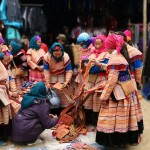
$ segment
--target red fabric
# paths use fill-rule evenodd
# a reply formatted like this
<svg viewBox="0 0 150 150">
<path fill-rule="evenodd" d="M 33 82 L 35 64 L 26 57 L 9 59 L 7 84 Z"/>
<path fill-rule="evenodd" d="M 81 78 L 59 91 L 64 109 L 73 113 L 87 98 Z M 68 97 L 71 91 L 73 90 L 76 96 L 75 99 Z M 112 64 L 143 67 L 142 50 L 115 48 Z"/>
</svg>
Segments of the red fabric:
<svg viewBox="0 0 150 150">
<path fill-rule="evenodd" d="M 138 59 L 142 60 L 143 56 L 144 55 L 139 55 L 135 56 L 131 58 L 131 62 L 133 62 L 137 60 Z"/>
<path fill-rule="evenodd" d="M 120 65 L 111 65 L 107 67 L 107 71 L 108 71 L 113 68 L 113 70 L 121 70 L 119 71 L 124 70 L 126 70 L 127 66 L 122 64 Z"/>
<path fill-rule="evenodd" d="M 48 46 L 44 43 L 43 44 L 42 42 L 41 47 L 47 54 L 48 50 Z"/>
<path fill-rule="evenodd" d="M 23 49 L 21 49 L 21 52 L 25 55 L 26 55 L 26 51 Z"/>
</svg>

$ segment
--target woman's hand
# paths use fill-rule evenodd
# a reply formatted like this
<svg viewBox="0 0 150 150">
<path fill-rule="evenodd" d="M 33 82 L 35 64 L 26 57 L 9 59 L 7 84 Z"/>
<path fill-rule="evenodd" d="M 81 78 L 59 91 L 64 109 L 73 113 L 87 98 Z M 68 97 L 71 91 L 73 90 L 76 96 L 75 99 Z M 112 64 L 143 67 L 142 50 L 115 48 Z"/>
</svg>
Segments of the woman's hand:
<svg viewBox="0 0 150 150">
<path fill-rule="evenodd" d="M 64 82 L 62 86 L 62 88 L 65 88 L 67 86 L 68 82 Z"/>
<path fill-rule="evenodd" d="M 96 60 L 94 59 L 91 60 L 91 64 L 93 67 L 96 63 Z"/>
<path fill-rule="evenodd" d="M 58 118 L 58 116 L 57 115 L 49 114 L 50 118 Z"/>
<path fill-rule="evenodd" d="M 39 66 L 36 68 L 40 71 L 43 71 L 43 66 Z"/>
<path fill-rule="evenodd" d="M 14 91 L 13 93 L 12 91 L 12 97 L 16 98 L 19 97 L 19 92 L 18 91 Z"/>
</svg>

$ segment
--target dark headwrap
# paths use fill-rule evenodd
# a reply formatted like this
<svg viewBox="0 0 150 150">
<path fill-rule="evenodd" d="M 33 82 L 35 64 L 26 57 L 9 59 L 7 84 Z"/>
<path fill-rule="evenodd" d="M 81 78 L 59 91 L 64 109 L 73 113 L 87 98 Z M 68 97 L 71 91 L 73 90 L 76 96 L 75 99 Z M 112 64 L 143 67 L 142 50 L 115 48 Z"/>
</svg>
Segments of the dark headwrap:
<svg viewBox="0 0 150 150">
<path fill-rule="evenodd" d="M 17 43 L 15 41 L 11 41 L 10 44 L 12 47 L 11 54 L 14 55 L 21 51 L 21 46 Z"/>
<path fill-rule="evenodd" d="M 45 85 L 43 82 L 39 82 L 37 83 L 31 88 L 30 92 L 26 93 L 23 98 L 21 104 L 21 109 L 25 109 L 33 105 L 34 104 L 34 100 L 39 98 L 40 99 L 44 98 L 43 99 L 47 98 L 46 86 Z"/>
<path fill-rule="evenodd" d="M 57 42 L 55 42 L 51 47 L 49 50 L 49 52 L 56 61 L 58 62 L 62 60 L 64 53 L 64 49 L 62 45 L 63 44 L 61 44 Z M 60 47 L 62 51 L 62 56 L 61 56 L 58 58 L 56 58 L 53 54 L 54 50 L 60 49 L 58 48 Z"/>
<path fill-rule="evenodd" d="M 37 43 L 38 40 L 41 39 L 39 36 L 33 36 L 30 41 L 29 48 L 30 48 L 38 50 L 40 49 L 40 47 Z"/>
</svg>

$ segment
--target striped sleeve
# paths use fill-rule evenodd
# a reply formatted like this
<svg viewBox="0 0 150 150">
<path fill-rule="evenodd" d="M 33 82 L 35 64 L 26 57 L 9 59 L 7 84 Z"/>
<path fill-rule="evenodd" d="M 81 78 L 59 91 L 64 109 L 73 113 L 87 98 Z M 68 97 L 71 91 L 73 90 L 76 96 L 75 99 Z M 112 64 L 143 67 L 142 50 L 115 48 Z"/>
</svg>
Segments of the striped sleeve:
<svg viewBox="0 0 150 150">
<path fill-rule="evenodd" d="M 115 86 L 117 81 L 118 81 L 119 71 L 117 70 L 110 70 L 108 76 L 108 80 L 107 80 L 103 91 L 100 97 L 101 100 L 108 100 L 108 99 L 110 96 Z"/>
</svg>

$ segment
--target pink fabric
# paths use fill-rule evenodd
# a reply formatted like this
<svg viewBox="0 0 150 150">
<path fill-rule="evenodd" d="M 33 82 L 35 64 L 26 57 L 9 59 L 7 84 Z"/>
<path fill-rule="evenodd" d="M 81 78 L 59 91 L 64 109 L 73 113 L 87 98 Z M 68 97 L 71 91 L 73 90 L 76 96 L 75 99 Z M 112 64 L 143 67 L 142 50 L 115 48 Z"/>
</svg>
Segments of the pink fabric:
<svg viewBox="0 0 150 150">
<path fill-rule="evenodd" d="M 78 49 L 82 51 L 82 56 L 81 54 L 80 60 L 83 60 L 89 57 L 91 54 L 90 50 L 87 48 L 88 49 L 84 49 L 81 47 Z"/>
<path fill-rule="evenodd" d="M 97 35 L 95 40 L 98 39 L 100 39 L 102 41 L 102 45 L 101 45 L 100 49 L 96 49 L 92 52 L 96 55 L 96 59 L 100 53 L 105 52 L 106 52 L 105 44 L 106 36 L 104 35 Z"/>
<path fill-rule="evenodd" d="M 36 41 L 41 40 L 41 37 L 40 36 L 36 36 Z"/>
<path fill-rule="evenodd" d="M 40 71 L 36 69 L 34 70 L 30 69 L 29 76 L 29 81 L 35 81 L 40 82 L 40 81 L 44 82 L 45 80 L 43 73 L 43 72 Z"/>
<path fill-rule="evenodd" d="M 0 37 L 0 44 L 4 43 L 4 41 L 2 37 Z"/>
<path fill-rule="evenodd" d="M 97 38 L 102 40 L 104 43 L 106 39 L 106 36 L 102 34 L 98 34 L 96 37 L 97 40 Z"/>
<path fill-rule="evenodd" d="M 56 46 L 54 49 L 54 50 L 58 50 L 62 48 L 60 46 Z"/>
<path fill-rule="evenodd" d="M 87 58 L 91 55 L 95 48 L 94 47 L 91 43 L 88 47 L 89 48 L 84 49 L 81 47 L 79 47 L 79 50 L 83 51 L 82 52 L 80 59 L 81 60 L 83 60 Z"/>
<path fill-rule="evenodd" d="M 132 37 L 131 31 L 127 30 L 125 30 L 124 33 L 126 36 L 127 37 L 133 38 Z"/>
<path fill-rule="evenodd" d="M 6 56 L 10 56 L 9 52 L 8 51 L 4 51 L 4 53 Z"/>
<path fill-rule="evenodd" d="M 119 54 L 120 52 L 120 51 L 122 48 L 122 46 L 124 43 L 123 37 L 118 35 L 112 34 L 108 35 L 108 36 L 105 41 L 105 48 L 108 49 L 116 49 Z"/>
</svg>

